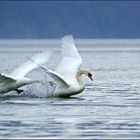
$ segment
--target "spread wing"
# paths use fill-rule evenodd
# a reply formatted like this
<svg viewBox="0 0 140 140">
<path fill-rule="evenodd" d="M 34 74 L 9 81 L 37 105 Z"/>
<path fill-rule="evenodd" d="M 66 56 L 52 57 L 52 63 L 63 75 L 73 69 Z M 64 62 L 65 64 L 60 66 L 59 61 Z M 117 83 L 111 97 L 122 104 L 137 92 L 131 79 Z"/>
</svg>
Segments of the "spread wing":
<svg viewBox="0 0 140 140">
<path fill-rule="evenodd" d="M 68 88 L 69 86 L 69 84 L 63 79 L 64 78 L 60 76 L 62 75 L 60 75 L 54 71 L 50 70 L 51 69 L 46 69 L 46 71 L 56 84 L 58 87 L 59 85 L 59 89 L 60 87 L 64 88 Z"/>
<path fill-rule="evenodd" d="M 0 84 L 5 83 L 15 82 L 17 81 L 9 76 L 5 76 L 7 75 L 0 74 Z"/>
<path fill-rule="evenodd" d="M 69 84 L 57 73 L 56 72 L 45 67 L 40 64 L 39 64 L 33 60 L 31 58 L 32 62 L 33 62 L 39 66 L 41 68 L 47 72 L 48 74 L 53 80 L 57 85 L 57 86 L 65 88 L 69 87 Z"/>
<path fill-rule="evenodd" d="M 16 78 L 22 78 L 23 77 L 28 73 L 34 69 L 38 67 L 39 66 L 35 63 L 33 63 L 29 60 L 14 70 L 10 76 Z M 32 58 L 33 60 L 39 64 L 43 64 L 48 61 L 51 55 L 51 52 L 45 51 L 43 52 L 42 52 L 35 54 Z"/>
<path fill-rule="evenodd" d="M 72 36 L 73 35 L 66 35 L 68 36 L 64 36 L 62 39 L 61 47 L 62 59 L 60 63 L 56 69 L 55 72 L 61 75 L 63 78 L 64 79 L 68 81 L 72 81 L 75 80 L 76 73 L 77 71 L 80 67 L 82 63 L 82 59 L 78 51 L 77 50 L 76 46 L 74 42 L 74 40 Z"/>
</svg>

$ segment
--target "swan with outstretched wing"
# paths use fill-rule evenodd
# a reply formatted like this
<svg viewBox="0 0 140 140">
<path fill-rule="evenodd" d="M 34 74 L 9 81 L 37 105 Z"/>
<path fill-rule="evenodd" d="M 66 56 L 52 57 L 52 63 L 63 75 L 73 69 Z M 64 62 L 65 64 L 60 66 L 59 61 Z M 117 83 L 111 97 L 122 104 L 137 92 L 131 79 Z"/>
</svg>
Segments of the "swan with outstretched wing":
<svg viewBox="0 0 140 140">
<path fill-rule="evenodd" d="M 29 72 L 38 67 L 38 65 L 28 60 L 28 61 L 17 68 L 9 75 L 1 74 L 0 72 L 0 94 L 6 93 L 14 90 L 18 92 L 19 93 L 23 91 L 24 90 L 17 89 L 25 85 L 31 84 L 34 83 L 42 83 L 42 80 L 40 79 L 29 78 L 25 77 Z M 36 61 L 39 64 L 43 64 L 48 61 L 51 55 L 51 52 L 45 51 L 43 52 L 42 52 L 35 54 L 32 58 L 32 60 Z"/>
<path fill-rule="evenodd" d="M 52 96 L 57 96 L 66 97 L 77 94 L 81 92 L 85 89 L 85 86 L 82 80 L 81 75 L 84 74 L 87 76 L 93 81 L 92 73 L 86 68 L 80 68 L 83 62 L 81 57 L 79 53 L 76 48 L 72 35 L 67 35 L 62 38 L 61 51 L 62 55 L 62 59 L 55 71 L 53 71 L 39 64 L 33 60 L 36 64 L 37 64 L 49 74 L 53 80 L 53 81 L 56 85 L 55 91 L 53 92 Z"/>
</svg>

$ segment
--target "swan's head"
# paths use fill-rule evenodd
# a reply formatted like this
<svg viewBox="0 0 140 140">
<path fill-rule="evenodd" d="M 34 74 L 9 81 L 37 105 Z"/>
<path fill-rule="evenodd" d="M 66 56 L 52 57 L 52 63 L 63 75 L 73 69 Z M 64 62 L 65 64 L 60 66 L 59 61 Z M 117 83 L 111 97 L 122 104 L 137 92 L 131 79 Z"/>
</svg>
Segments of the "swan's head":
<svg viewBox="0 0 140 140">
<path fill-rule="evenodd" d="M 83 73 L 84 74 L 88 77 L 89 77 L 89 79 L 93 81 L 93 76 L 92 72 L 90 72 L 87 68 L 84 68 L 80 69 L 77 73 L 77 80 L 80 81 L 80 79 L 79 79 Z"/>
<path fill-rule="evenodd" d="M 89 77 L 90 80 L 93 81 L 93 74 L 87 69 L 83 69 L 83 74 L 84 74 Z"/>
</svg>

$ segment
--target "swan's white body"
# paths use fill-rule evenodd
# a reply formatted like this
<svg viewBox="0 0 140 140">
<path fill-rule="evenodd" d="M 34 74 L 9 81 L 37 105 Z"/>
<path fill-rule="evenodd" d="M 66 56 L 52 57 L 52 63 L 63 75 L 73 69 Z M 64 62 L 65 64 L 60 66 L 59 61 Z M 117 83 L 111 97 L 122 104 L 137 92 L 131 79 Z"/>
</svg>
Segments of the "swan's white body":
<svg viewBox="0 0 140 140">
<path fill-rule="evenodd" d="M 52 96 L 69 96 L 77 94 L 81 92 L 85 89 L 85 86 L 83 82 L 82 83 L 81 75 L 83 74 L 87 75 L 92 81 L 92 74 L 88 71 L 90 70 L 84 69 L 80 69 L 81 63 L 82 65 L 82 60 L 80 55 L 79 54 L 77 50 L 72 36 L 71 36 L 68 35 L 63 38 L 62 39 L 61 49 L 62 55 L 62 59 L 60 63 L 56 69 L 57 70 L 53 71 L 41 65 L 39 66 L 46 70 L 48 74 L 52 77 L 53 80 L 56 85 L 55 91 L 53 92 Z"/>
<path fill-rule="evenodd" d="M 34 79 L 26 78 L 25 75 L 34 69 L 38 67 L 38 65 L 34 63 L 30 62 L 32 61 L 27 61 L 27 62 L 23 64 L 19 67 L 14 70 L 10 75 L 0 74 L 0 94 L 6 93 L 14 90 L 18 90 L 18 88 L 22 87 L 22 86 L 38 82 L 43 82 L 39 79 Z M 32 59 L 38 63 L 41 64 L 45 63 L 50 57 L 51 55 L 51 53 L 45 52 L 41 52 L 43 53 L 39 53 L 35 55 Z"/>
</svg>

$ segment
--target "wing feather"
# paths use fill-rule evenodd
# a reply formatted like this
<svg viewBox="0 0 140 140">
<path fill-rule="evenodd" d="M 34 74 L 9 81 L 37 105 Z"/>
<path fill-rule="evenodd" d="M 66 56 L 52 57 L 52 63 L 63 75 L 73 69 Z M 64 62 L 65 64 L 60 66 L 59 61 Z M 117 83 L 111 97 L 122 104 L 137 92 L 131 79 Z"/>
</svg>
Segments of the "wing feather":
<svg viewBox="0 0 140 140">
<path fill-rule="evenodd" d="M 59 74 L 54 71 L 50 70 L 47 71 L 47 72 L 54 81 L 55 82 L 57 86 L 65 88 L 68 88 L 69 86 L 69 85 Z"/>
<path fill-rule="evenodd" d="M 4 83 L 15 82 L 16 82 L 16 80 L 12 78 L 11 77 L 6 75 L 0 74 L 0 84 Z"/>
<path fill-rule="evenodd" d="M 69 87 L 69 84 L 57 73 L 56 72 L 45 67 L 40 64 L 39 64 L 35 61 L 31 59 L 29 59 L 33 61 L 32 62 L 36 64 L 41 68 L 46 71 L 49 75 L 54 81 L 57 85 L 57 86 L 62 87 Z"/>
<path fill-rule="evenodd" d="M 33 63 L 29 60 L 14 70 L 10 76 L 12 77 L 19 78 L 23 77 L 28 73 L 34 69 L 38 67 L 38 65 L 34 63 Z M 51 52 L 47 51 L 43 51 L 45 52 L 41 52 L 36 54 L 32 57 L 33 60 L 39 64 L 42 64 L 48 61 L 51 56 Z"/>
<path fill-rule="evenodd" d="M 60 63 L 56 69 L 55 72 L 59 73 L 62 77 L 68 81 L 71 81 L 75 80 L 75 76 L 77 71 L 80 67 L 82 63 L 82 59 L 78 51 L 74 42 L 74 40 L 72 35 L 67 35 L 62 38 L 61 49 L 62 59 Z"/>
</svg>

